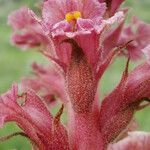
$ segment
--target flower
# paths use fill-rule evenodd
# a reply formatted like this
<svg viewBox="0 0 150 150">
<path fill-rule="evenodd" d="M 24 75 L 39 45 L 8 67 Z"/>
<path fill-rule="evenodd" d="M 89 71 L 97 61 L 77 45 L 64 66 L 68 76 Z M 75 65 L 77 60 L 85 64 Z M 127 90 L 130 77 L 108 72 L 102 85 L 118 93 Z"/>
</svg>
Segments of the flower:
<svg viewBox="0 0 150 150">
<path fill-rule="evenodd" d="M 59 64 L 64 64 L 68 65 L 71 58 L 71 53 L 72 49 L 69 43 L 63 41 L 69 38 L 74 39 L 82 49 L 87 58 L 88 62 L 94 67 L 97 68 L 97 64 L 99 60 L 101 50 L 99 40 L 101 38 L 103 30 L 108 26 L 116 22 L 120 22 L 123 18 L 123 12 L 118 12 L 111 18 L 104 18 L 104 14 L 106 10 L 106 6 L 105 3 L 100 3 L 96 0 L 76 1 L 55 1 L 49 0 L 44 2 L 42 12 L 42 19 L 40 19 L 35 15 L 33 11 L 29 11 L 25 6 L 19 10 L 12 13 L 9 17 L 9 23 L 14 29 L 13 43 L 17 44 L 23 48 L 33 47 L 43 45 L 44 54 L 48 53 L 55 62 Z M 24 20 L 25 24 L 23 25 L 19 20 Z M 16 32 L 21 30 L 21 35 Z M 82 41 L 87 41 L 88 45 Z M 15 18 L 21 18 L 16 20 Z"/>
<path fill-rule="evenodd" d="M 29 11 L 27 7 L 23 7 L 18 10 L 11 13 L 8 18 L 8 24 L 12 26 L 14 31 L 12 38 L 12 43 L 22 48 L 23 49 L 31 48 L 35 47 L 39 47 L 42 44 L 46 45 L 48 41 L 48 40 L 44 35 L 44 31 L 43 33 L 42 29 L 38 23 L 30 16 Z"/>
<path fill-rule="evenodd" d="M 107 1 L 89 0 L 45 0 L 43 4 L 42 17 L 40 20 L 31 10 L 24 9 L 18 10 L 25 13 L 18 14 L 18 11 L 9 18 L 10 22 L 15 30 L 25 29 L 26 32 L 22 31 L 26 37 L 27 33 L 34 33 L 39 40 L 38 42 L 43 45 L 42 53 L 56 63 L 54 67 L 50 69 L 44 68 L 34 63 L 33 67 L 36 77 L 30 79 L 28 78 L 23 81 L 23 94 L 19 97 L 17 86 L 13 85 L 12 89 L 0 97 L 0 121 L 2 125 L 8 121 L 16 121 L 20 128 L 25 132 L 21 133 L 31 140 L 33 145 L 42 150 L 69 150 L 73 149 L 82 150 L 91 150 L 118 149 L 122 144 L 126 150 L 131 143 L 137 142 L 138 139 L 130 136 L 126 137 L 129 129 L 134 130 L 135 128 L 133 118 L 135 112 L 144 108 L 150 105 L 150 69 L 149 60 L 140 65 L 136 67 L 133 71 L 129 72 L 128 69 L 130 57 L 128 59 L 125 70 L 123 74 L 120 82 L 116 88 L 105 97 L 99 106 L 99 99 L 97 95 L 98 89 L 98 84 L 103 74 L 116 55 L 121 53 L 125 47 L 130 51 L 130 46 L 133 46 L 131 42 L 133 37 L 138 46 L 135 48 L 144 52 L 149 59 L 149 47 L 144 48 L 147 43 L 142 44 L 141 39 L 147 40 L 149 36 L 141 38 L 141 29 L 149 30 L 145 24 L 139 24 L 137 30 L 138 38 L 131 30 L 131 26 L 123 29 L 124 12 L 117 12 L 119 7 L 123 0 L 113 1 Z M 56 115 L 52 116 L 45 105 L 48 96 L 51 100 L 51 95 L 58 95 L 64 104 Z M 64 106 L 68 111 L 68 119 L 67 128 L 61 124 L 60 119 Z M 24 18 L 26 24 L 22 24 L 13 18 L 18 15 Z M 25 38 L 23 44 L 29 46 L 29 38 Z M 111 25 L 115 23 L 119 24 L 113 31 Z M 142 142 L 143 136 L 141 133 L 141 137 L 142 148 L 148 145 Z M 61 75 L 53 69 L 57 66 L 60 70 Z M 112 144 L 115 140 L 120 142 Z M 37 97 L 36 91 L 41 97 Z M 149 134 L 145 137 L 149 140 Z M 130 144 L 128 139 L 131 139 Z M 22 100 L 18 101 L 20 97 Z"/>
<path fill-rule="evenodd" d="M 31 77 L 27 77 L 22 79 L 22 81 L 21 85 L 24 90 L 28 89 L 32 89 L 38 94 L 41 96 L 48 106 L 52 106 L 50 105 L 57 100 L 59 100 L 64 103 L 65 105 L 67 101 L 67 97 L 65 89 L 65 82 L 64 78 L 59 71 L 57 67 L 53 65 L 46 67 L 41 66 L 36 63 L 34 63 L 32 64 L 32 68 L 34 75 Z"/>
<path fill-rule="evenodd" d="M 100 3 L 97 1 L 88 1 L 90 0 L 84 1 L 57 1 L 59 0 L 53 1 L 49 0 L 44 3 L 42 14 L 43 16 L 43 20 L 46 25 L 48 30 L 51 32 L 52 32 L 53 36 L 65 34 L 69 37 L 72 37 L 81 33 L 84 32 L 83 34 L 87 33 L 91 30 L 96 29 L 96 26 L 99 24 L 94 24 L 94 20 L 95 21 L 100 24 L 102 19 L 103 14 L 104 15 L 106 8 L 105 3 Z M 52 9 L 49 8 L 53 7 L 52 8 Z"/>
<path fill-rule="evenodd" d="M 111 18 L 107 19 L 104 18 L 104 14 L 106 10 L 106 6 L 105 3 L 98 3 L 100 2 L 94 0 L 78 1 L 53 1 L 48 0 L 44 3 L 43 8 L 43 20 L 41 20 L 41 24 L 47 29 L 47 34 L 49 34 L 53 37 L 52 39 L 54 43 L 55 47 L 55 50 L 58 57 L 61 61 L 68 65 L 71 58 L 71 47 L 68 43 L 64 42 L 63 41 L 69 38 L 70 40 L 70 38 L 76 41 L 83 51 L 86 56 L 89 63 L 96 68 L 95 65 L 98 61 L 98 60 L 100 53 L 100 45 L 99 41 L 101 34 L 106 26 L 110 25 L 123 19 L 123 13 L 119 11 L 116 15 Z M 85 45 L 83 41 L 87 41 Z"/>
<path fill-rule="evenodd" d="M 107 56 L 108 52 L 111 51 L 112 48 L 117 46 L 118 45 L 122 45 L 120 44 L 127 43 L 128 41 L 132 41 L 127 45 L 125 50 L 123 52 L 122 50 L 122 55 L 124 55 L 131 58 L 133 60 L 138 60 L 140 59 L 142 55 L 142 51 L 141 50 L 149 44 L 150 44 L 150 25 L 140 20 L 135 17 L 133 17 L 129 25 L 128 26 L 124 26 L 124 22 L 123 22 L 114 30 L 107 36 L 104 42 L 104 52 L 103 57 Z"/>
</svg>

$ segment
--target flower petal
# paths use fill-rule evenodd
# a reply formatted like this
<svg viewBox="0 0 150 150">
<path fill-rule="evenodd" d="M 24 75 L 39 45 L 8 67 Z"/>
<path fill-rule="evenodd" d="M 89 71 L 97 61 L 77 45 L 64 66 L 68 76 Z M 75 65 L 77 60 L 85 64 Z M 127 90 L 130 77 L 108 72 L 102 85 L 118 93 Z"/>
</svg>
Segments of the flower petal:
<svg viewBox="0 0 150 150">
<path fill-rule="evenodd" d="M 34 20 L 30 15 L 29 17 L 28 9 L 27 7 L 23 7 L 19 9 L 20 10 L 15 11 L 9 15 L 8 20 L 8 24 L 12 26 L 14 30 L 19 30 L 25 28 L 27 26 L 32 24 L 33 26 L 35 22 Z"/>
<path fill-rule="evenodd" d="M 137 60 L 141 58 L 142 54 L 142 52 L 141 50 L 149 44 L 150 44 L 150 25 L 141 21 L 138 19 L 134 17 L 133 17 L 129 25 L 128 26 L 123 28 L 118 43 L 119 44 L 125 43 L 130 40 L 133 40 L 133 42 L 129 43 L 126 49 L 127 50 L 126 52 L 125 50 L 123 55 L 125 55 L 129 57 L 133 60 Z"/>
<path fill-rule="evenodd" d="M 118 46 L 118 42 L 121 34 L 124 23 L 125 22 L 122 22 L 118 25 L 120 26 L 118 26 L 113 30 L 109 33 L 108 34 L 103 43 L 104 47 L 103 54 L 102 53 L 102 58 L 105 58 L 111 50 L 117 46 Z"/>
<path fill-rule="evenodd" d="M 83 51 L 86 56 L 87 59 L 89 64 L 93 66 L 91 67 L 95 67 L 97 62 L 98 62 L 99 56 L 100 58 L 99 42 L 99 36 L 93 31 L 91 31 L 91 33 L 83 35 L 79 35 L 75 37 L 76 40 L 78 44 L 79 44 Z"/>
<path fill-rule="evenodd" d="M 77 28 L 80 30 L 89 30 L 93 29 L 93 26 L 94 22 L 92 20 L 88 19 L 83 19 L 79 18 L 77 21 Z"/>
<path fill-rule="evenodd" d="M 44 2 L 42 12 L 42 16 L 44 21 L 48 26 L 49 24 L 49 29 L 56 23 L 57 23 L 65 19 L 66 9 L 67 11 L 65 1 L 59 0 L 48 0 Z"/>
<path fill-rule="evenodd" d="M 35 16 L 34 12 L 30 10 L 26 7 L 24 7 L 12 13 L 8 18 L 8 24 L 12 26 L 14 30 L 14 33 L 12 37 L 12 43 L 24 49 L 36 47 L 39 47 L 41 44 L 45 46 L 48 42 L 48 38 L 46 37 L 42 28 L 37 21 L 33 16 Z"/>
<path fill-rule="evenodd" d="M 38 36 L 30 33 L 27 33 L 22 35 L 18 34 L 15 34 L 13 35 L 11 40 L 13 41 L 11 42 L 18 46 L 22 48 L 22 49 L 33 48 L 39 46 L 40 46 L 41 42 Z"/>
<path fill-rule="evenodd" d="M 109 30 L 110 26 L 116 23 L 119 23 L 123 21 L 124 19 L 124 13 L 121 11 L 118 12 L 114 14 L 115 15 L 105 20 L 98 19 L 97 22 L 98 23 L 95 23 L 94 27 L 97 32 L 97 33 L 101 33 L 102 30 L 106 27 L 108 27 Z"/>
<path fill-rule="evenodd" d="M 106 4 L 104 3 L 100 3 L 96 0 L 86 0 L 84 1 L 83 2 L 83 8 L 82 9 L 83 17 L 87 19 L 87 18 L 91 19 L 96 18 L 101 16 L 101 18 L 104 14 L 106 10 Z"/>
</svg>

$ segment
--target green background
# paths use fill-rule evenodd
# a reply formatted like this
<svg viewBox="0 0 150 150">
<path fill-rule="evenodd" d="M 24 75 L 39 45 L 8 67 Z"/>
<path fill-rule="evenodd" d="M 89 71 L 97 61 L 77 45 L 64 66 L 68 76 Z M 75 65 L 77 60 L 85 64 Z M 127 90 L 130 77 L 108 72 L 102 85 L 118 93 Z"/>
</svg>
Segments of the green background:
<svg viewBox="0 0 150 150">
<path fill-rule="evenodd" d="M 20 6 L 27 5 L 32 8 L 36 11 L 35 6 L 35 2 L 39 1 L 37 0 L 0 0 L 0 94 L 6 91 L 10 87 L 13 82 L 19 82 L 21 78 L 22 77 L 31 73 L 30 64 L 35 61 L 42 62 L 40 63 L 47 64 L 47 62 L 43 56 L 42 56 L 38 53 L 34 51 L 32 51 L 24 52 L 15 47 L 10 44 L 10 36 L 12 32 L 11 28 L 7 25 L 7 17 L 9 13 L 16 9 L 18 9 Z M 102 97 L 112 90 L 114 87 L 119 81 L 123 70 L 124 70 L 126 58 L 118 58 L 112 66 L 108 69 L 103 78 L 100 84 L 101 86 L 100 90 L 101 92 L 100 96 Z M 130 6 L 131 8 L 128 17 L 129 19 L 132 15 L 130 14 L 139 16 L 139 18 L 145 21 L 150 23 L 150 16 L 149 18 L 150 10 L 150 1 L 148 0 L 127 0 L 125 4 L 123 5 Z M 0 150 L 10 150 L 14 149 L 21 150 L 29 150 L 31 149 L 29 143 L 25 138 L 19 136 L 17 137 L 11 139 L 11 140 L 1 143 L 0 144 Z M 146 107 L 146 109 L 137 113 L 136 116 L 139 122 L 140 130 L 149 131 L 150 131 L 150 109 Z M 8 123 L 1 129 L 0 130 L 0 136 L 6 135 L 10 133 L 12 133 L 19 130 L 15 123 Z M 130 68 L 132 68 L 140 62 L 136 62 L 135 64 L 131 63 Z"/>
</svg>

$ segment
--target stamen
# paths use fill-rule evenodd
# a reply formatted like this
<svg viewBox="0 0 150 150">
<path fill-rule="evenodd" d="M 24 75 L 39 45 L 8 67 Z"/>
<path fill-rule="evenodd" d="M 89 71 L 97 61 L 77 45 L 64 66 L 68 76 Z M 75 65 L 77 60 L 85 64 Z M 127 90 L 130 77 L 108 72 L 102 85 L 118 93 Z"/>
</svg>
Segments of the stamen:
<svg viewBox="0 0 150 150">
<path fill-rule="evenodd" d="M 65 19 L 69 22 L 71 22 L 74 18 L 73 14 L 71 13 L 67 13 L 65 17 Z"/>
<path fill-rule="evenodd" d="M 74 13 L 74 17 L 77 21 L 78 18 L 81 18 L 81 13 L 79 11 L 75 11 Z"/>
<path fill-rule="evenodd" d="M 68 22 L 75 21 L 79 18 L 81 18 L 81 13 L 78 11 L 74 11 L 76 12 L 70 12 L 65 15 L 65 18 Z"/>
</svg>

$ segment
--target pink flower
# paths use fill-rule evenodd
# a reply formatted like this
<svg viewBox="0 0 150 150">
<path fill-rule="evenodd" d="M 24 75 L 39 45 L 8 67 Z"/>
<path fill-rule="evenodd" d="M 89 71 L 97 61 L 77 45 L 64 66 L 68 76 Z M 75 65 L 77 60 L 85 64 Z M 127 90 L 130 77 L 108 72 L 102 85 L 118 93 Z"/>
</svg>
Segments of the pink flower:
<svg viewBox="0 0 150 150">
<path fill-rule="evenodd" d="M 44 2 L 42 12 L 42 19 L 40 19 L 30 10 L 30 14 L 34 19 L 36 21 L 41 25 L 45 33 L 45 35 L 49 40 L 49 47 L 45 48 L 44 54 L 49 56 L 54 61 L 60 65 L 60 64 L 64 66 L 69 64 L 71 57 L 71 53 L 72 49 L 70 43 L 65 39 L 72 39 L 76 41 L 79 46 L 83 49 L 84 54 L 87 58 L 88 63 L 89 63 L 96 69 L 99 62 L 100 55 L 101 51 L 101 44 L 99 41 L 102 35 L 102 32 L 109 26 L 116 22 L 120 22 L 123 18 L 123 12 L 119 12 L 110 18 L 105 18 L 104 15 L 106 8 L 105 3 L 100 3 L 96 0 L 76 1 L 69 1 L 71 0 L 63 1 L 64 0 L 58 1 L 49 0 Z M 83 41 L 88 41 L 85 45 Z"/>
<path fill-rule="evenodd" d="M 126 43 L 129 41 L 133 41 L 126 46 L 126 50 L 122 51 L 122 54 L 126 56 L 131 58 L 132 60 L 136 60 L 140 59 L 142 55 L 142 51 L 141 50 L 149 44 L 150 44 L 150 25 L 139 20 L 135 17 L 133 17 L 130 23 L 127 27 L 124 27 L 124 22 L 123 22 L 114 30 L 108 35 L 104 42 L 104 57 L 107 56 L 108 52 L 112 50 L 112 48 L 116 47 L 118 45 L 122 45 L 120 44 Z"/>
<path fill-rule="evenodd" d="M 65 105 L 67 101 L 67 97 L 65 89 L 65 82 L 64 78 L 59 71 L 57 67 L 58 66 L 52 66 L 52 65 L 47 67 L 43 67 L 35 63 L 32 66 L 33 71 L 34 75 L 34 76 L 26 78 L 23 78 L 22 83 L 23 90 L 24 89 L 32 89 L 41 96 L 48 106 L 50 105 L 57 100 L 61 100 Z"/>
<path fill-rule="evenodd" d="M 100 57 L 102 49 L 100 47 L 101 44 L 99 40 L 104 29 L 108 26 L 123 19 L 123 13 L 121 12 L 116 13 L 112 18 L 106 19 L 103 16 L 106 10 L 105 3 L 100 3 L 94 0 L 78 1 L 57 1 L 49 0 L 44 2 L 43 6 L 42 15 L 42 20 L 40 21 L 35 15 L 32 11 L 30 12 L 34 19 L 43 27 L 49 38 L 51 38 L 52 46 L 46 50 L 45 54 L 53 60 L 63 68 L 65 75 L 67 86 L 68 93 L 71 98 L 71 102 L 74 110 L 78 112 L 86 112 L 90 111 L 93 103 L 97 87 L 97 79 L 101 77 L 103 73 L 111 61 L 111 60 L 116 53 L 116 51 L 110 52 L 107 58 L 101 61 Z M 92 91 L 84 94 L 85 90 Z M 55 51 L 52 57 L 51 52 L 52 50 Z M 81 94 L 84 97 L 80 97 Z M 86 43 L 83 41 L 87 41 Z M 89 45 L 86 44 L 89 43 Z"/>
<path fill-rule="evenodd" d="M 47 39 L 44 35 L 44 31 L 43 33 L 42 29 L 38 23 L 30 16 L 29 11 L 27 7 L 23 7 L 18 10 L 13 12 L 8 18 L 8 24 L 12 26 L 14 31 L 14 33 L 12 37 L 12 43 L 22 48 L 23 49 L 31 48 L 35 47 L 39 47 L 42 44 L 46 45 L 48 41 Z M 19 30 L 19 34 L 18 32 Z"/>
<path fill-rule="evenodd" d="M 123 51 L 122 49 L 127 48 L 133 44 L 129 42 L 133 38 L 139 45 L 135 48 L 141 50 L 147 43 L 141 43 L 142 39 L 147 40 L 148 36 L 141 37 L 141 29 L 145 29 L 144 34 L 150 28 L 142 24 L 138 25 L 136 36 L 132 31 L 130 32 L 131 27 L 123 28 L 123 20 L 124 16 L 123 12 L 117 12 L 119 5 L 124 1 L 104 1 L 107 3 L 101 3 L 97 0 L 45 0 L 43 6 L 41 20 L 30 10 L 28 12 L 26 8 L 22 10 L 26 15 L 21 15 L 17 12 L 10 17 L 10 22 L 15 30 L 21 29 L 23 33 L 24 44 L 29 46 L 29 39 L 35 40 L 27 35 L 34 33 L 36 38 L 39 38 L 39 43 L 43 45 L 42 53 L 55 62 L 62 75 L 52 69 L 43 68 L 34 63 L 33 68 L 36 76 L 32 79 L 25 79 L 23 83 L 24 91 L 22 96 L 18 96 L 17 86 L 15 84 L 10 91 L 0 97 L 0 118 L 1 124 L 8 121 L 16 121 L 23 131 L 25 136 L 29 138 L 39 149 L 44 150 L 95 150 L 114 149 L 118 147 L 119 143 L 112 145 L 109 143 L 122 139 L 127 133 L 127 127 L 133 120 L 134 113 L 150 104 L 150 65 L 146 62 L 138 66 L 130 73 L 128 71 L 129 59 L 120 82 L 114 90 L 104 98 L 100 106 L 97 95 L 98 83 L 107 68 L 115 56 Z M 45 104 L 47 97 L 51 99 L 50 95 L 57 95 L 65 103 L 55 117 L 50 114 Z M 67 129 L 60 122 L 60 117 L 63 112 L 63 107 L 66 107 L 68 111 L 68 118 Z M 15 15 L 25 18 L 25 25 L 13 19 Z M 115 23 L 119 23 L 116 29 L 112 31 L 110 26 Z M 24 99 L 24 102 L 20 101 L 21 105 L 18 102 L 18 98 Z M 149 59 L 147 48 L 144 52 Z M 40 98 L 34 93 L 37 92 L 43 98 Z M 128 139 L 125 143 L 125 148 L 128 144 Z M 26 89 L 32 88 L 35 92 Z M 108 11 L 111 15 L 106 15 Z M 26 31 L 25 34 L 22 29 Z M 48 41 L 46 44 L 44 40 Z M 122 35 L 126 33 L 126 36 Z M 133 122 L 131 126 L 133 127 Z"/>
<path fill-rule="evenodd" d="M 15 43 L 21 46 L 25 47 L 38 46 L 39 44 L 43 44 L 45 48 L 42 48 L 44 54 L 50 58 L 55 62 L 60 65 L 66 73 L 67 68 L 71 61 L 72 45 L 75 45 L 81 48 L 88 62 L 94 70 L 95 77 L 98 78 L 102 75 L 106 67 L 110 62 L 112 57 L 117 53 L 110 52 L 109 57 L 110 57 L 109 62 L 107 57 L 104 61 L 101 60 L 102 50 L 102 46 L 100 40 L 103 36 L 103 32 L 111 25 L 115 23 L 120 22 L 123 18 L 123 12 L 119 12 L 110 18 L 105 18 L 104 14 L 106 10 L 106 6 L 105 3 L 100 3 L 96 0 L 76 1 L 62 1 L 64 0 L 58 1 L 49 0 L 44 2 L 42 12 L 42 19 L 38 19 L 33 12 L 28 10 L 26 7 L 19 10 L 13 13 L 9 18 L 9 24 L 11 24 L 16 31 L 21 29 L 23 33 L 19 35 L 15 33 Z M 14 19 L 15 18 L 20 18 L 20 20 L 25 20 L 25 25 Z M 83 41 L 87 41 L 86 43 Z"/>
<path fill-rule="evenodd" d="M 120 38 L 119 41 L 119 43 L 124 43 L 126 39 L 131 40 L 132 40 L 134 41 L 130 43 L 127 47 L 127 52 L 125 52 L 125 55 L 129 56 L 133 59 L 136 60 L 140 58 L 142 54 L 142 49 L 149 44 L 150 44 L 150 25 L 141 21 L 134 17 L 131 22 L 131 23 L 128 27 L 124 28 Z"/>
<path fill-rule="evenodd" d="M 96 29 L 101 22 L 106 9 L 105 3 L 100 3 L 97 1 L 88 1 L 90 0 L 84 1 L 62 1 L 55 0 L 57 1 L 49 0 L 44 3 L 42 14 L 43 16 L 43 20 L 47 27 L 50 33 L 51 31 L 53 36 L 61 35 L 65 35 L 68 37 L 73 37 L 80 34 L 87 34 L 92 30 Z M 97 22 L 97 23 L 95 22 L 96 20 Z"/>
</svg>

